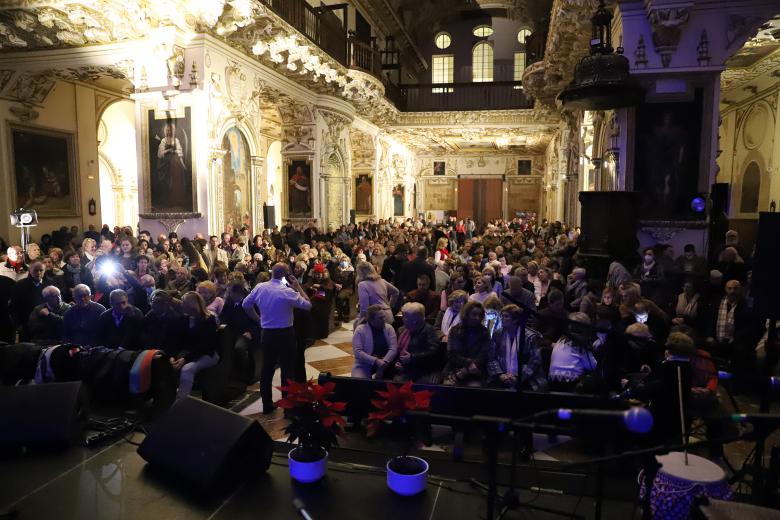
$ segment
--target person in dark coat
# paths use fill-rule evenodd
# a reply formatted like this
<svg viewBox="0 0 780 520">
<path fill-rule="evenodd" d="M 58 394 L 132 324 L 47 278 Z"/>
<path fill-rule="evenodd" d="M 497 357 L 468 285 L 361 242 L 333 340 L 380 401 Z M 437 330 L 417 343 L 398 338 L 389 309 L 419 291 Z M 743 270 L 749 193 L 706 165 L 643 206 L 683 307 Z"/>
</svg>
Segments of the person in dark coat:
<svg viewBox="0 0 780 520">
<path fill-rule="evenodd" d="M 394 252 L 389 250 L 394 246 L 391 244 L 388 249 L 388 253 L 381 270 L 381 277 L 388 282 L 395 285 L 398 280 L 400 280 L 400 275 L 405 264 L 407 251 L 406 246 L 403 244 L 396 246 Z"/>
<path fill-rule="evenodd" d="M 100 317 L 106 310 L 104 306 L 96 302 L 91 301 L 91 292 L 89 287 L 84 284 L 76 285 L 72 291 L 74 303 L 65 314 L 64 319 L 64 338 L 66 342 L 86 346 L 96 346 L 97 342 L 98 326 Z"/>
<path fill-rule="evenodd" d="M 219 362 L 219 355 L 216 351 L 218 344 L 218 328 L 215 316 L 207 311 L 203 298 L 197 292 L 191 291 L 183 294 L 181 309 L 187 321 L 182 337 L 182 349 L 175 355 L 170 358 L 171 366 L 180 372 L 177 399 L 185 397 L 191 392 L 195 377 L 198 372 L 215 365 Z"/>
<path fill-rule="evenodd" d="M 141 335 L 143 348 L 148 349 L 160 349 L 170 356 L 178 352 L 181 348 L 184 329 L 186 324 L 184 318 L 176 308 L 173 297 L 168 292 L 158 289 L 153 292 L 150 299 L 151 303 L 151 308 L 143 318 Z"/>
<path fill-rule="evenodd" d="M 435 272 L 433 266 L 427 262 L 428 252 L 427 248 L 423 247 L 417 249 L 415 259 L 405 264 L 401 269 L 398 282 L 396 285 L 404 294 L 413 291 L 417 288 L 417 280 L 419 276 L 424 275 L 430 277 L 430 287 L 435 287 Z"/>
<path fill-rule="evenodd" d="M 42 292 L 44 302 L 33 309 L 28 321 L 28 328 L 31 340 L 40 344 L 54 344 L 62 341 L 63 337 L 63 330 L 64 316 L 70 306 L 62 301 L 61 293 L 58 287 L 54 286 L 46 286 Z"/>
<path fill-rule="evenodd" d="M 312 303 L 311 316 L 313 338 L 318 339 L 326 338 L 330 332 L 329 327 L 335 296 L 336 288 L 331 280 L 323 263 L 317 263 L 312 270 L 309 281 L 304 287 Z"/>
<path fill-rule="evenodd" d="M 487 376 L 487 360 L 490 347 L 490 333 L 482 324 L 485 314 L 482 304 L 474 301 L 469 301 L 462 308 L 460 312 L 460 322 L 451 329 L 448 339 L 447 364 L 444 369 L 443 376 L 444 384 L 475 386 L 481 386 Z"/>
<path fill-rule="evenodd" d="M 63 275 L 65 283 L 65 290 L 63 293 L 63 299 L 68 302 L 73 302 L 73 289 L 76 285 L 83 284 L 89 287 L 91 292 L 94 292 L 94 282 L 91 270 L 81 264 L 81 256 L 76 250 L 70 250 L 63 255 L 66 263 L 63 269 Z"/>
<path fill-rule="evenodd" d="M 50 281 L 45 278 L 45 268 L 43 263 L 39 261 L 35 261 L 30 266 L 28 276 L 24 279 L 17 282 L 12 293 L 11 303 L 16 327 L 20 329 L 20 336 L 23 341 L 29 340 L 29 333 L 27 330 L 27 323 L 30 315 L 35 307 L 44 303 L 42 292 L 45 287 L 51 285 Z"/>
<path fill-rule="evenodd" d="M 127 293 L 121 289 L 114 289 L 109 296 L 110 308 L 102 313 L 98 321 L 98 329 L 96 341 L 98 345 L 110 348 L 120 348 L 128 350 L 137 350 L 142 347 L 141 335 L 143 316 L 140 310 L 129 304 Z"/>
<path fill-rule="evenodd" d="M 425 321 L 425 307 L 419 303 L 409 302 L 402 307 L 403 325 L 399 330 L 398 337 L 398 360 L 394 366 L 400 380 L 412 380 L 417 383 L 437 384 L 441 378 L 441 374 L 444 364 L 444 358 L 436 329 Z"/>
<path fill-rule="evenodd" d="M 15 334 L 13 322 L 11 318 L 10 303 L 13 292 L 16 283 L 11 279 L 5 276 L 0 276 L 0 341 L 8 343 L 13 343 Z"/>
</svg>

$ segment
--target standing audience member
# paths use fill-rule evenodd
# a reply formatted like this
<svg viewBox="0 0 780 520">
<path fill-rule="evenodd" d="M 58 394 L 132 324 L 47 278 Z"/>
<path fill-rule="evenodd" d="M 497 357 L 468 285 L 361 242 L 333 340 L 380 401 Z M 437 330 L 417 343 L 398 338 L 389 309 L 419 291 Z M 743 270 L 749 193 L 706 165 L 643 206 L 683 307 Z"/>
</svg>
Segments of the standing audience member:
<svg viewBox="0 0 780 520">
<path fill-rule="evenodd" d="M 358 294 L 358 299 L 359 317 L 363 318 L 367 316 L 367 311 L 370 306 L 379 306 L 382 310 L 384 318 L 387 323 L 392 324 L 394 320 L 394 316 L 393 309 L 395 309 L 398 300 L 399 290 L 389 282 L 378 275 L 373 265 L 365 262 L 362 262 L 356 265 L 356 275 Z"/>
</svg>

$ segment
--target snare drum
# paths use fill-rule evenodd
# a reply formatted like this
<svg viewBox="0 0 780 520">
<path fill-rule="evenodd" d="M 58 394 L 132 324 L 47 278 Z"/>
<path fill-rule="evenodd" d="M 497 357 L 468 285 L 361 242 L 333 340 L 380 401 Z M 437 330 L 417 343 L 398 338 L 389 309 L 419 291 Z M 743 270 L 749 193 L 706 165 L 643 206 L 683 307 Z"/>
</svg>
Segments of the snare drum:
<svg viewBox="0 0 780 520">
<path fill-rule="evenodd" d="M 662 467 L 658 471 L 654 480 L 650 498 L 652 517 L 656 519 L 678 519 L 683 520 L 689 517 L 691 505 L 696 497 L 703 495 L 716 499 L 727 500 L 731 497 L 731 490 L 726 479 L 725 471 L 716 464 L 704 458 L 694 455 L 688 454 L 688 465 L 685 464 L 684 454 L 680 452 L 672 452 L 663 456 L 658 456 L 657 460 Z M 640 488 L 640 499 L 644 499 L 645 491 L 643 470 L 639 475 L 638 480 Z"/>
</svg>

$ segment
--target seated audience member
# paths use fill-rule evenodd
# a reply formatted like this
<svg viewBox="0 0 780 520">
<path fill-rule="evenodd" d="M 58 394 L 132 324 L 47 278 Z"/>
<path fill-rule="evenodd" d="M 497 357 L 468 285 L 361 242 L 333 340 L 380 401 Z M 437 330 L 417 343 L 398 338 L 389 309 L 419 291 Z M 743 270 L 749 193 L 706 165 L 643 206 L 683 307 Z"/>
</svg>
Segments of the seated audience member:
<svg viewBox="0 0 780 520">
<path fill-rule="evenodd" d="M 420 303 L 426 308 L 426 319 L 431 320 L 435 319 L 439 309 L 439 298 L 436 292 L 430 289 L 430 279 L 428 275 L 422 274 L 417 278 L 417 288 L 411 291 L 406 294 L 406 301 Z"/>
<path fill-rule="evenodd" d="M 508 280 L 508 288 L 502 292 L 500 297 L 501 301 L 504 305 L 515 304 L 525 309 L 536 310 L 536 305 L 534 293 L 525 287 L 525 283 L 521 277 L 517 276 L 511 276 Z"/>
<path fill-rule="evenodd" d="M 242 305 L 244 298 L 248 295 L 248 291 L 240 281 L 234 281 L 229 284 L 225 294 L 225 302 L 220 315 L 220 323 L 226 325 L 227 331 L 234 340 L 234 349 L 248 352 L 254 361 L 254 377 L 259 378 L 262 360 L 259 345 L 261 329 L 259 325 L 252 320 L 243 309 Z"/>
<path fill-rule="evenodd" d="M 140 310 L 129 304 L 127 292 L 121 289 L 114 289 L 109 296 L 110 308 L 102 313 L 98 321 L 98 328 L 96 342 L 99 346 L 132 350 L 138 350 L 141 346 L 141 332 L 143 316 Z"/>
<path fill-rule="evenodd" d="M 672 324 L 677 325 L 686 324 L 692 326 L 698 325 L 700 316 L 699 307 L 700 294 L 696 291 L 694 283 L 690 281 L 686 281 L 683 285 L 683 292 L 677 296 L 676 304 L 674 308 L 675 316 L 672 320 Z"/>
<path fill-rule="evenodd" d="M 714 356 L 730 362 L 734 371 L 740 376 L 744 376 L 751 370 L 757 338 L 761 332 L 760 327 L 756 322 L 743 296 L 742 286 L 738 280 L 728 280 L 725 286 L 725 295 L 712 306 L 707 329 L 707 348 Z"/>
<path fill-rule="evenodd" d="M 193 289 L 191 277 L 187 268 L 180 266 L 174 265 L 169 268 L 175 275 L 173 279 L 169 280 L 165 289 L 177 292 L 180 296 Z"/>
<path fill-rule="evenodd" d="M 357 263 L 356 269 L 356 275 L 358 294 L 358 299 L 359 317 L 366 317 L 368 308 L 375 305 L 382 307 L 384 318 L 387 323 L 392 324 L 394 320 L 394 315 L 393 311 L 396 307 L 399 295 L 399 290 L 389 282 L 381 278 L 372 264 L 365 262 Z"/>
<path fill-rule="evenodd" d="M 402 380 L 412 380 L 418 383 L 435 384 L 439 382 L 443 363 L 439 348 L 440 344 L 436 330 L 425 321 L 425 308 L 419 303 L 410 302 L 405 304 L 401 309 L 403 325 L 398 331 L 398 360 L 395 365 L 395 369 Z"/>
<path fill-rule="evenodd" d="M 38 343 L 53 343 L 61 341 L 63 337 L 63 319 L 66 312 L 70 306 L 62 301 L 60 290 L 54 286 L 48 286 L 43 289 L 42 293 L 44 302 L 34 308 L 29 318 L 28 325 L 31 340 Z"/>
<path fill-rule="evenodd" d="M 565 290 L 565 299 L 569 307 L 572 308 L 579 309 L 581 301 L 588 293 L 588 284 L 586 279 L 587 273 L 584 268 L 574 268 L 568 278 Z"/>
<path fill-rule="evenodd" d="M 496 294 L 499 297 L 503 291 L 503 278 L 498 279 L 496 271 L 493 266 L 487 265 L 482 271 L 482 276 L 487 279 L 489 285 Z"/>
<path fill-rule="evenodd" d="M 511 388 L 524 389 L 535 391 L 543 391 L 547 389 L 547 382 L 544 372 L 539 346 L 540 334 L 524 324 L 525 320 L 522 309 L 516 305 L 510 304 L 502 308 L 501 312 L 502 328 L 492 335 L 490 348 L 487 361 L 488 385 L 503 388 Z"/>
<path fill-rule="evenodd" d="M 72 289 L 73 305 L 68 309 L 63 318 L 63 334 L 65 342 L 86 346 L 97 346 L 97 337 L 100 316 L 106 311 L 104 306 L 96 302 L 91 301 L 91 290 L 86 284 L 78 284 Z"/>
<path fill-rule="evenodd" d="M 10 299 L 14 289 L 15 283 L 11 278 L 0 274 L 0 342 L 13 343 L 15 339 L 15 331 L 10 309 Z M 0 262 L 2 262 L 2 257 L 0 257 Z"/>
<path fill-rule="evenodd" d="M 448 298 L 451 293 L 458 290 L 463 290 L 465 293 L 466 279 L 462 273 L 453 270 L 449 284 L 440 294 L 440 310 L 445 311 L 449 305 Z"/>
<path fill-rule="evenodd" d="M 490 337 L 496 331 L 500 330 L 502 327 L 500 312 L 503 307 L 500 298 L 491 296 L 492 297 L 487 298 L 483 304 L 484 314 L 483 321 L 483 325 L 487 330 Z"/>
<path fill-rule="evenodd" d="M 222 297 L 217 296 L 217 289 L 215 283 L 208 281 L 202 281 L 196 285 L 196 292 L 203 298 L 207 311 L 214 315 L 217 320 L 217 324 L 219 324 L 219 315 L 220 315 L 224 305 L 224 301 Z"/>
<path fill-rule="evenodd" d="M 536 316 L 532 321 L 533 327 L 541 333 L 543 338 L 543 345 L 548 346 L 556 342 L 564 331 L 566 331 L 569 314 L 565 309 L 564 302 L 564 294 L 557 289 L 551 289 L 547 296 L 547 306 L 538 312 Z"/>
<path fill-rule="evenodd" d="M 490 336 L 488 330 L 482 325 L 485 314 L 482 304 L 473 301 L 465 303 L 460 312 L 460 323 L 452 327 L 449 336 L 447 352 L 447 363 L 443 372 L 443 384 L 457 385 L 480 386 L 486 377 L 486 366 L 488 353 L 490 346 Z"/>
<path fill-rule="evenodd" d="M 675 269 L 680 276 L 683 283 L 690 282 L 696 286 L 700 286 L 704 284 L 708 277 L 708 268 L 706 259 L 696 255 L 695 246 L 692 244 L 685 244 L 683 254 L 675 260 Z"/>
<path fill-rule="evenodd" d="M 144 317 L 142 324 L 142 346 L 146 349 L 156 348 L 165 351 L 169 356 L 178 351 L 181 345 L 184 325 L 184 320 L 174 304 L 174 300 L 169 293 L 158 288 L 152 294 L 150 300 L 150 309 Z"/>
<path fill-rule="evenodd" d="M 444 310 L 438 313 L 434 326 L 436 329 L 442 333 L 442 341 L 448 341 L 448 337 L 452 327 L 460 323 L 460 311 L 468 300 L 468 294 L 462 290 L 455 290 L 448 296 L 448 307 Z"/>
<path fill-rule="evenodd" d="M 747 281 L 748 268 L 743 258 L 734 247 L 726 247 L 720 254 L 718 258 L 717 268 L 723 275 L 722 281 L 727 282 L 731 280 L 736 280 L 744 285 Z"/>
<path fill-rule="evenodd" d="M 472 301 L 482 303 L 490 296 L 497 296 L 495 292 L 492 290 L 490 278 L 487 278 L 481 275 L 477 275 L 474 280 L 474 286 L 475 292 L 469 297 L 469 301 Z"/>
<path fill-rule="evenodd" d="M 16 326 L 21 328 L 20 337 L 23 341 L 29 340 L 29 332 L 27 329 L 27 322 L 34 308 L 44 302 L 42 293 L 43 289 L 52 284 L 45 278 L 45 268 L 43 263 L 39 261 L 35 261 L 30 265 L 27 277 L 17 282 L 12 293 L 11 300 L 11 306 L 13 310 Z"/>
<path fill-rule="evenodd" d="M 535 300 L 537 307 L 545 307 L 546 297 L 548 292 L 551 287 L 552 277 L 552 273 L 550 269 L 542 266 L 538 271 L 538 275 L 534 283 Z"/>
<path fill-rule="evenodd" d="M 63 272 L 55 263 L 51 256 L 47 255 L 44 255 L 39 258 L 44 263 L 45 273 L 45 277 L 50 281 L 51 285 L 59 288 L 62 295 L 66 290 L 66 285 Z"/>
<path fill-rule="evenodd" d="M 529 291 L 531 294 L 535 294 L 535 288 L 534 284 L 529 277 L 529 269 L 523 266 L 519 266 L 515 271 L 515 276 L 519 278 L 522 284 L 522 287 Z M 532 265 L 536 266 L 536 262 L 529 262 L 529 267 Z M 536 305 L 535 300 L 534 296 L 534 305 Z M 536 278 L 534 275 L 534 281 Z M 538 266 L 536 268 L 538 271 Z"/>
<path fill-rule="evenodd" d="M 67 301 L 72 302 L 73 298 L 72 292 L 75 286 L 81 284 L 87 285 L 90 289 L 90 291 L 94 290 L 94 281 L 90 270 L 81 264 L 81 257 L 77 251 L 73 250 L 69 250 L 65 255 L 64 278 L 66 290 L 63 294 L 63 298 Z"/>
<path fill-rule="evenodd" d="M 558 391 L 573 391 L 583 376 L 594 371 L 597 365 L 596 360 L 590 350 L 592 342 L 588 331 L 570 323 L 566 330 L 553 346 L 551 361 L 548 378 L 551 390 Z M 590 322 L 589 318 L 584 313 L 571 313 L 568 320 L 588 326 Z"/>
<path fill-rule="evenodd" d="M 398 352 L 397 338 L 393 327 L 385 321 L 383 307 L 379 305 L 372 305 L 367 309 L 366 321 L 358 326 L 355 330 L 352 342 L 355 361 L 351 372 L 352 377 L 369 378 L 373 375 L 379 380 L 389 376 Z"/>
<path fill-rule="evenodd" d="M 663 342 L 668 334 L 668 327 L 666 323 L 649 312 L 648 308 L 644 301 L 640 300 L 634 304 L 633 312 L 621 320 L 622 328 L 626 328 L 633 323 L 641 323 L 647 325 L 653 337 L 659 342 Z"/>
<path fill-rule="evenodd" d="M 587 282 L 586 293 L 580 298 L 577 307 L 573 306 L 573 311 L 577 311 L 585 313 L 590 317 L 592 321 L 595 321 L 596 309 L 600 303 L 603 293 L 602 284 L 598 280 L 592 279 Z"/>
<path fill-rule="evenodd" d="M 336 321 L 344 322 L 348 322 L 351 317 L 350 300 L 354 293 L 355 279 L 355 269 L 351 264 L 349 259 L 346 255 L 342 255 L 339 259 L 339 263 L 334 271 L 333 281 L 337 290 L 336 297 Z"/>
<path fill-rule="evenodd" d="M 169 359 L 175 370 L 180 371 L 177 399 L 180 399 L 190 394 L 197 373 L 218 363 L 220 357 L 216 351 L 218 340 L 216 317 L 207 310 L 202 297 L 193 290 L 184 294 L 182 298 L 181 310 L 186 320 L 182 336 L 181 349 Z"/>
<path fill-rule="evenodd" d="M 450 276 L 448 272 L 447 264 L 443 261 L 436 262 L 435 275 L 435 285 L 434 289 L 437 294 L 441 294 L 448 286 L 450 281 Z"/>
</svg>

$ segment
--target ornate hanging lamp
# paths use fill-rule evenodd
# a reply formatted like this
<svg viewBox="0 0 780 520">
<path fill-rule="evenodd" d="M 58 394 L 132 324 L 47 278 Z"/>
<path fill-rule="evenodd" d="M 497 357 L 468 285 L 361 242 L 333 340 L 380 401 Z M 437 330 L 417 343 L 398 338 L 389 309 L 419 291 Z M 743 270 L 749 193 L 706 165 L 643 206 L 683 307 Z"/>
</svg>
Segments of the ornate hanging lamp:
<svg viewBox="0 0 780 520">
<path fill-rule="evenodd" d="M 624 56 L 622 46 L 615 52 L 612 46 L 611 23 L 613 16 L 604 4 L 604 0 L 600 0 L 599 6 L 592 17 L 592 36 L 590 42 L 590 54 L 582 58 L 576 66 L 573 82 L 557 96 L 565 107 L 589 110 L 604 110 L 636 105 L 644 99 L 644 90 L 635 79 L 629 75 L 629 60 Z"/>
</svg>

